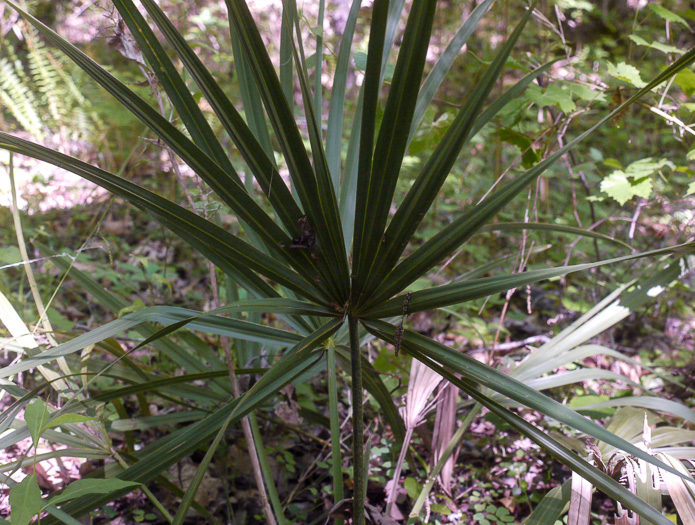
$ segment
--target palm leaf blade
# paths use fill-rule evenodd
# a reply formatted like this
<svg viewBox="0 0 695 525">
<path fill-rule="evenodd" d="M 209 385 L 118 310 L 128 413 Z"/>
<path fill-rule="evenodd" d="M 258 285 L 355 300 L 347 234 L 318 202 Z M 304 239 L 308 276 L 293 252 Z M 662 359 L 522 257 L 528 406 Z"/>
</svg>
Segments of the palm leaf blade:
<svg viewBox="0 0 695 525">
<path fill-rule="evenodd" d="M 246 124 L 241 116 L 218 84 L 186 41 L 153 0 L 143 0 L 143 4 L 167 40 L 172 46 L 188 71 L 192 76 L 210 104 L 227 133 L 234 142 L 283 224 L 290 234 L 296 237 L 300 234 L 297 222 L 303 215 L 268 155 L 270 151 L 269 138 L 266 146 L 261 146 L 267 140 L 255 137 L 260 135 L 261 124 L 254 123 L 255 135 L 250 126 Z M 255 115 L 256 113 L 247 109 L 247 116 Z M 237 63 L 237 72 L 241 77 L 240 68 Z M 244 85 L 244 81 L 240 79 L 240 84 Z"/>
<path fill-rule="evenodd" d="M 555 458 L 592 483 L 606 494 L 622 503 L 628 508 L 642 516 L 662 525 L 667 525 L 671 522 L 659 512 L 606 474 L 578 456 L 547 434 L 497 403 L 480 392 L 468 382 L 462 380 L 445 368 L 434 363 L 422 354 L 416 351 L 414 356 L 432 368 L 470 396 L 534 442 Z"/>
<path fill-rule="evenodd" d="M 679 252 L 683 250 L 695 250 L 695 242 L 682 245 L 590 263 L 546 269 L 534 270 L 514 274 L 464 281 L 440 286 L 395 297 L 372 309 L 365 309 L 365 315 L 374 318 L 387 317 L 402 314 L 407 300 L 407 312 L 412 313 L 451 305 L 502 292 L 531 283 L 601 266 L 641 258 Z"/>
<path fill-rule="evenodd" d="M 461 374 L 463 378 L 491 389 L 563 423 L 573 428 L 614 446 L 630 454 L 681 477 L 678 472 L 649 454 L 572 410 L 493 368 L 422 335 L 408 330 L 402 330 L 402 347 L 430 366 L 434 363 L 440 365 L 435 369 L 452 382 L 452 378 L 456 379 L 455 374 Z M 391 344 L 396 342 L 396 326 L 382 321 L 365 321 L 364 325 L 370 333 Z M 457 380 L 456 385 L 468 384 L 465 390 L 474 390 L 466 381 Z"/>
<path fill-rule="evenodd" d="M 415 231 L 434 201 L 458 157 L 461 150 L 471 136 L 471 131 L 484 103 L 495 84 L 513 48 L 521 34 L 531 14 L 529 9 L 486 71 L 483 77 L 459 112 L 455 120 L 428 160 L 396 212 L 385 235 L 379 239 L 381 244 L 371 247 L 378 263 L 370 275 L 366 290 L 370 292 L 380 283 L 399 258 Z"/>
<path fill-rule="evenodd" d="M 412 121 L 424 67 L 434 16 L 436 0 L 422 0 L 414 3 L 407 23 L 384 113 L 377 138 L 370 173 L 359 174 L 363 181 L 357 188 L 354 258 L 355 264 L 355 276 L 354 284 L 359 295 L 375 262 L 375 256 L 384 230 L 407 144 L 407 136 L 402 130 L 409 129 Z"/>
<path fill-rule="evenodd" d="M 401 290 L 421 276 L 468 239 L 534 180 L 573 147 L 645 94 L 695 61 L 695 47 L 661 73 L 647 85 L 587 130 L 500 190 L 467 212 L 443 229 L 395 267 L 381 282 L 382 284 L 375 290 L 373 303 L 391 296 Z"/>
<path fill-rule="evenodd" d="M 261 252 L 225 230 L 156 194 L 112 174 L 71 157 L 21 139 L 0 132 L 0 147 L 33 157 L 71 171 L 126 199 L 134 205 L 157 217 L 162 223 L 224 269 L 230 271 L 234 277 L 263 295 L 278 295 L 255 272 L 259 273 L 303 295 L 316 289 L 308 281 L 293 272 L 285 266 L 278 264 L 277 260 Z"/>
</svg>

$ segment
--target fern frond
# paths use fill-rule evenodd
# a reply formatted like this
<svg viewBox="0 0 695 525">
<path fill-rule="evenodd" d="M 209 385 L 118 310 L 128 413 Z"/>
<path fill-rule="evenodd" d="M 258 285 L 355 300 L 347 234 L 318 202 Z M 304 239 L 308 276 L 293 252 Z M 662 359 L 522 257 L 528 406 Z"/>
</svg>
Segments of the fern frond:
<svg viewBox="0 0 695 525">
<path fill-rule="evenodd" d="M 23 128 L 39 138 L 44 137 L 44 128 L 40 117 L 36 109 L 37 105 L 35 97 L 27 83 L 23 82 L 17 70 L 21 70 L 21 64 L 17 68 L 17 63 L 13 64 L 3 58 L 0 61 L 0 100 L 5 109 L 19 124 Z"/>
</svg>

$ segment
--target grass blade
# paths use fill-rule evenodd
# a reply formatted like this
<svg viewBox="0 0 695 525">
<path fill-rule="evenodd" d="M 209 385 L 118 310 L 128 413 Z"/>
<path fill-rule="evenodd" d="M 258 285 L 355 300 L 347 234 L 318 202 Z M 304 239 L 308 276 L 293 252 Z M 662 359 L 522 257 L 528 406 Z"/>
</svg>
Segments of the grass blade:
<svg viewBox="0 0 695 525">
<path fill-rule="evenodd" d="M 316 116 L 316 126 L 321 130 L 322 122 L 322 93 L 323 87 L 322 83 L 323 61 L 323 33 L 325 6 L 325 0 L 320 0 L 317 24 L 315 61 L 314 76 L 314 109 Z M 336 184 L 333 189 L 337 188 Z"/>
<path fill-rule="evenodd" d="M 162 306 L 158 306 L 126 315 L 67 342 L 51 348 L 17 363 L 0 369 L 0 377 L 6 377 L 54 360 L 54 359 L 74 353 L 90 345 L 95 344 L 115 335 L 144 323 L 155 322 L 167 323 L 178 322 L 183 318 L 189 318 L 191 310 Z M 270 346 L 284 346 L 295 343 L 300 337 L 294 333 L 251 323 L 246 321 L 215 317 L 190 322 L 189 328 L 234 338 L 258 341 Z"/>
<path fill-rule="evenodd" d="M 545 525 L 549 523 L 555 523 L 569 504 L 571 493 L 571 480 L 567 480 L 561 485 L 555 487 L 548 492 L 533 510 L 530 516 L 524 521 L 524 525 Z"/>
<path fill-rule="evenodd" d="M 353 238 L 353 274 L 361 274 L 366 263 L 364 259 L 367 255 L 365 249 L 369 242 L 368 231 L 364 224 L 366 217 L 364 210 L 364 199 L 373 200 L 370 196 L 370 189 L 372 185 L 372 168 L 379 93 L 381 84 L 382 58 L 384 54 L 388 57 L 388 51 L 384 47 L 389 9 L 389 0 L 374 0 L 372 7 L 372 18 L 370 29 L 366 68 L 362 88 L 362 106 L 360 125 L 359 150 L 357 160 L 357 178 Z M 357 301 L 353 291 L 352 303 Z"/>
<path fill-rule="evenodd" d="M 297 344 L 278 364 L 283 363 L 269 371 L 242 397 L 233 400 L 202 420 L 166 436 L 136 453 L 137 462 L 117 474 L 120 479 L 145 483 L 154 479 L 169 467 L 190 454 L 210 440 L 229 419 L 229 424 L 235 423 L 277 392 L 281 388 L 312 367 L 322 359 L 322 354 L 310 351 L 313 347 L 323 341 L 338 329 L 342 320 L 336 320 L 328 323 L 318 331 Z M 78 517 L 114 499 L 115 494 L 108 494 L 79 499 L 65 505 L 62 510 L 73 516 Z M 45 523 L 52 525 L 57 522 L 47 517 Z"/>
<path fill-rule="evenodd" d="M 587 462 L 549 436 L 546 432 L 542 431 L 481 393 L 469 383 L 459 378 L 453 373 L 438 364 L 431 361 L 422 353 L 415 351 L 414 355 L 417 359 L 422 360 L 462 390 L 467 393 L 477 402 L 485 406 L 496 415 L 533 441 L 556 459 L 590 482 L 610 497 L 619 501 L 628 508 L 658 524 L 667 525 L 671 522 L 653 508 L 610 477 Z M 634 448 L 652 459 L 649 463 L 654 463 L 655 458 L 635 447 Z"/>
<path fill-rule="evenodd" d="M 293 47 L 292 34 L 293 23 L 283 5 L 281 21 L 280 62 L 280 84 L 283 93 L 292 110 L 294 110 L 294 92 L 295 86 L 293 68 L 294 69 L 292 47 Z"/>
<path fill-rule="evenodd" d="M 343 318 L 330 321 L 295 345 L 289 352 L 265 374 L 242 396 L 239 404 L 234 410 L 234 414 L 241 413 L 245 415 L 251 410 L 247 407 L 255 407 L 271 395 L 277 392 L 288 383 L 316 364 L 323 357 L 322 352 L 316 352 L 315 348 L 335 333 L 343 323 Z"/>
<path fill-rule="evenodd" d="M 635 284 L 636 280 L 621 287 L 609 295 L 583 316 L 535 352 L 515 368 L 511 374 L 520 379 L 537 376 L 550 365 L 562 366 L 562 358 L 569 352 L 579 352 L 577 347 L 622 320 L 658 295 L 682 274 L 685 275 L 687 271 L 686 261 L 688 257 L 682 257 L 671 262 L 661 269 L 653 268 L 646 272 L 647 277 L 639 279 L 639 284 L 635 290 L 625 293 L 628 286 Z M 613 352 L 609 348 L 603 352 Z"/>
<path fill-rule="evenodd" d="M 294 23 L 299 41 L 293 44 L 292 49 L 297 67 L 297 73 L 304 105 L 305 115 L 313 158 L 313 166 L 316 177 L 321 207 L 327 210 L 325 215 L 328 220 L 328 227 L 340 233 L 327 240 L 340 243 L 330 247 L 329 252 L 340 254 L 338 258 L 331 258 L 326 261 L 329 271 L 328 276 L 341 293 L 347 294 L 346 284 L 348 280 L 345 266 L 347 262 L 344 256 L 344 244 L 339 216 L 336 193 L 333 187 L 324 149 L 320 125 L 316 123 L 320 120 L 320 115 L 316 114 L 317 109 L 313 107 L 303 48 L 296 6 L 294 0 L 286 0 L 284 10 Z"/>
<path fill-rule="evenodd" d="M 347 152 L 346 164 L 340 187 L 340 211 L 346 245 L 346 253 L 350 252 L 354 236 L 355 218 L 355 209 L 358 179 L 358 169 L 360 165 L 362 143 L 361 139 L 362 125 L 362 119 L 364 112 L 364 105 L 365 83 L 363 83 L 358 96 Z M 383 39 L 380 75 L 378 83 L 374 83 L 374 89 L 379 90 L 384 78 L 390 50 L 393 46 L 401 14 L 406 0 L 389 0 L 385 32 Z M 373 147 L 373 129 L 372 131 L 370 149 Z"/>
<path fill-rule="evenodd" d="M 248 225 L 264 242 L 273 252 L 292 264 L 299 272 L 311 275 L 310 280 L 314 279 L 316 264 L 305 250 L 293 250 L 285 248 L 291 245 L 291 239 L 265 212 L 250 196 L 239 179 L 226 172 L 174 126 L 128 88 L 85 54 L 35 18 L 8 0 L 8 3 L 41 32 L 46 39 L 58 48 L 154 132 L 196 172 L 237 215 L 240 220 Z"/>
<path fill-rule="evenodd" d="M 185 493 L 174 517 L 172 525 L 182 525 L 194 500 L 194 499 L 207 471 L 210 462 L 213 458 L 225 433 L 233 418 L 233 414 L 230 414 L 217 432 L 212 442 L 209 446 L 202 460 L 196 470 L 194 477 L 191 479 L 190 484 Z"/>
<path fill-rule="evenodd" d="M 229 24 L 232 49 L 236 71 L 239 81 L 239 88 L 243 106 L 248 125 L 253 135 L 265 152 L 273 168 L 275 168 L 275 160 L 269 132 L 263 108 L 248 61 L 242 49 L 240 40 L 234 29 L 233 25 L 230 20 Z"/>
<path fill-rule="evenodd" d="M 497 223 L 485 225 L 479 229 L 479 232 L 506 231 L 521 231 L 525 230 L 538 231 L 553 231 L 572 235 L 589 237 L 613 243 L 629 249 L 634 250 L 632 246 L 618 239 L 597 232 L 576 227 L 554 224 L 523 222 L 512 222 L 510 223 Z"/>
</svg>

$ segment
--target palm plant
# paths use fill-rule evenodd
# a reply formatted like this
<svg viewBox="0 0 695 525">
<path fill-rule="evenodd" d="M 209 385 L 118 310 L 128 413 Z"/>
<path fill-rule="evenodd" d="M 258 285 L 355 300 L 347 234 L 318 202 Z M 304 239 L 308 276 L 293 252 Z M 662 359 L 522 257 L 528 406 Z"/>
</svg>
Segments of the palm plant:
<svg viewBox="0 0 695 525">
<path fill-rule="evenodd" d="M 247 392 L 218 402 L 208 415 L 142 449 L 107 473 L 129 482 L 144 483 L 155 480 L 172 465 L 201 447 L 209 449 L 172 522 L 182 523 L 214 452 L 227 428 L 272 398 L 287 384 L 323 370 L 328 361 L 332 424 L 336 423 L 334 363 L 346 364 L 351 375 L 354 487 L 352 501 L 354 523 L 364 523 L 367 464 L 364 457 L 363 385 L 374 395 L 397 436 L 403 437 L 403 422 L 361 349 L 366 338 L 376 338 L 424 363 L 607 494 L 654 523 L 670 523 L 661 514 L 573 452 L 502 405 L 488 392 L 494 392 L 682 478 L 681 472 L 593 422 L 509 376 L 404 327 L 407 315 L 464 302 L 567 273 L 646 256 L 691 250 L 692 244 L 595 262 L 494 277 L 471 278 L 411 293 L 409 286 L 451 255 L 559 158 L 605 122 L 695 60 L 695 50 L 691 50 L 590 129 L 468 209 L 421 246 L 410 245 L 415 232 L 432 205 L 465 144 L 508 103 L 551 65 L 540 66 L 487 105 L 487 100 L 534 9 L 531 5 L 466 98 L 457 116 L 391 217 L 390 212 L 405 153 L 430 101 L 458 53 L 493 1 L 485 0 L 469 16 L 425 81 L 421 83 L 436 6 L 435 0 L 415 0 L 411 6 L 382 115 L 377 109 L 389 55 L 405 0 L 373 1 L 366 68 L 344 163 L 341 157 L 346 80 L 360 0 L 354 0 L 339 50 L 327 121 L 323 121 L 321 84 L 322 44 L 317 42 L 315 82 L 312 89 L 294 0 L 284 1 L 280 73 L 279 77 L 245 1 L 226 0 L 245 117 L 238 112 L 223 90 L 154 0 L 141 0 L 141 5 L 206 99 L 261 190 L 261 196 L 243 181 L 161 42 L 133 0 L 112 1 L 186 129 L 180 130 L 108 71 L 14 3 L 6 0 L 44 36 L 130 111 L 203 180 L 240 221 L 246 235 L 235 234 L 137 184 L 84 162 L 6 133 L 0 133 L 0 147 L 56 165 L 91 180 L 147 212 L 223 271 L 248 297 L 207 314 L 169 307 L 157 307 L 125 316 L 101 328 L 1 370 L 3 378 L 68 355 L 126 329 L 153 321 L 168 325 L 161 332 L 146 329 L 144 345 L 184 327 L 226 335 L 238 340 L 285 348 L 280 357 Z M 53 517 L 83 514 L 133 488 L 118 486 L 118 490 L 78 497 L 54 510 Z M 293 332 L 221 315 L 240 312 L 277 314 Z M 299 81 L 310 153 L 306 147 L 292 103 L 294 81 Z M 291 190 L 282 180 L 270 138 L 271 134 L 290 174 Z M 342 497 L 342 470 L 336 457 L 332 465 L 337 504 Z M 276 506 L 274 519 L 284 520 Z"/>
</svg>

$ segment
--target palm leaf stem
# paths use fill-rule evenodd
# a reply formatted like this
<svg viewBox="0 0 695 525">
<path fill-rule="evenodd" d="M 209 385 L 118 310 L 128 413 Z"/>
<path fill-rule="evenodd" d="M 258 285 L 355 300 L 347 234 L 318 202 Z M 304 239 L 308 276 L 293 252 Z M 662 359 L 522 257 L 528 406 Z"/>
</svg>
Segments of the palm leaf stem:
<svg viewBox="0 0 695 525">
<path fill-rule="evenodd" d="M 364 466 L 364 432 L 363 407 L 362 374 L 359 329 L 359 323 L 357 318 L 349 316 L 348 321 L 349 328 L 352 381 L 353 458 L 352 462 L 354 471 L 353 505 L 353 518 L 355 525 L 365 525 L 366 482 L 368 474 Z"/>
</svg>

